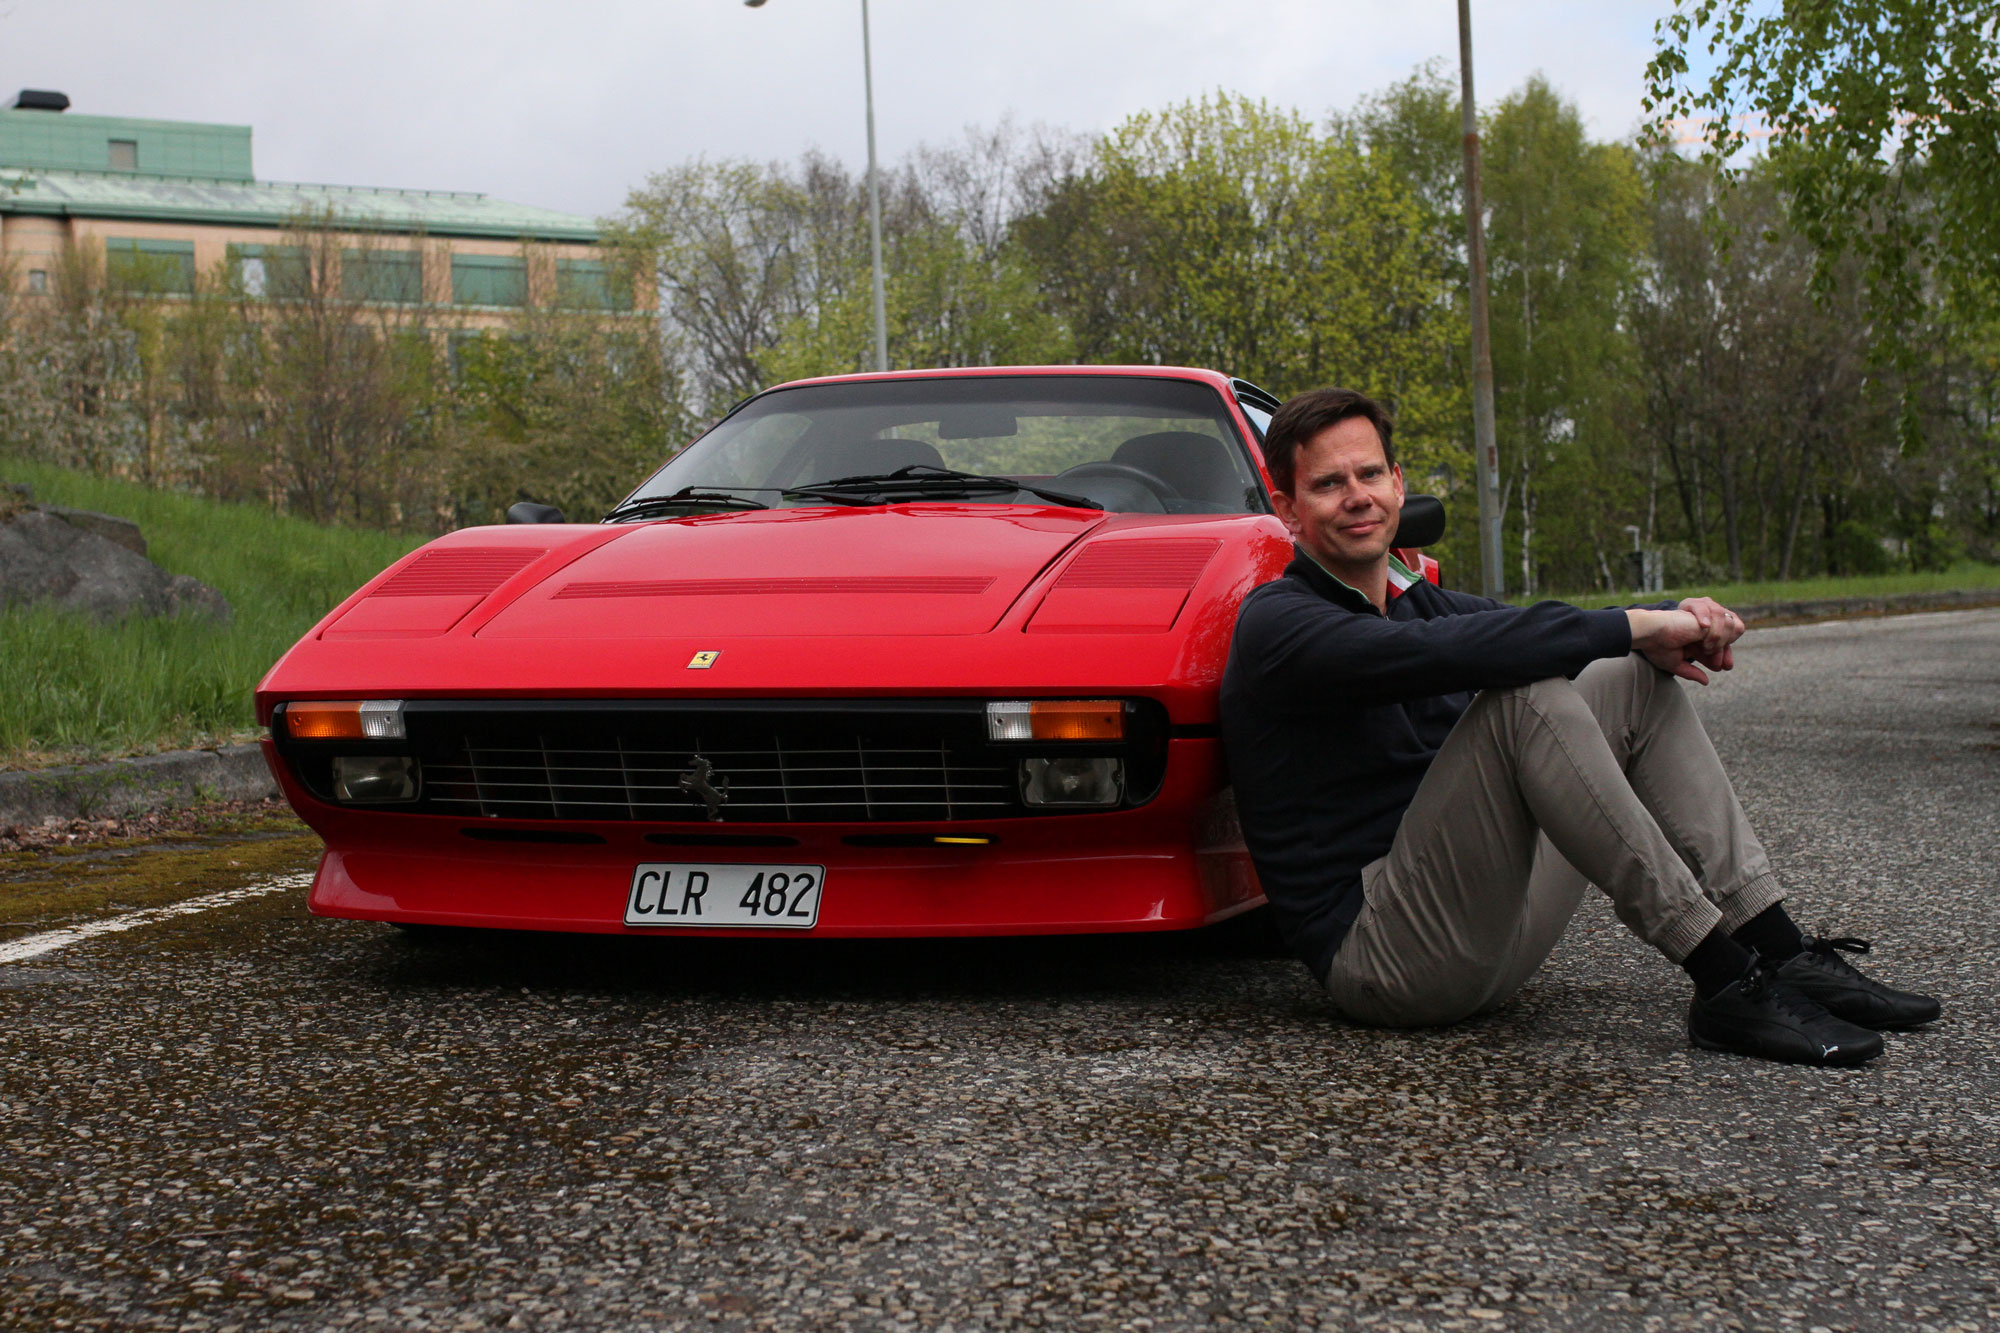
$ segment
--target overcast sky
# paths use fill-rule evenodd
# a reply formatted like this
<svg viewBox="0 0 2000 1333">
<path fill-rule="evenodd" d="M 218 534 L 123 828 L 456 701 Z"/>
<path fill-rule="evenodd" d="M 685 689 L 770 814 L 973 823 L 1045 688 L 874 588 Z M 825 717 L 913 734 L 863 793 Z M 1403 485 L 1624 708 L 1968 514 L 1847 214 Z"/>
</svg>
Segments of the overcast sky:
<svg viewBox="0 0 2000 1333">
<path fill-rule="evenodd" d="M 788 159 L 815 145 L 858 166 L 865 160 L 859 0 L 774 0 L 755 11 L 734 0 L 341 0 L 313 5 L 237 0 L 0 0 L 0 98 L 23 86 L 66 91 L 78 112 L 251 124 L 260 179 L 481 191 L 506 199 L 595 216 L 611 213 L 649 173 L 697 156 Z M 884 161 L 1006 116 L 1094 133 L 1131 114 L 1223 87 L 1319 116 L 1400 78 L 1432 56 L 1457 64 L 1454 0 L 1342 3 L 1337 0 L 871 0 L 879 144 Z M 1538 70 L 1579 105 L 1595 135 L 1620 138 L 1634 129 L 1654 18 L 1671 8 L 1667 0 L 1473 0 L 1479 96 L 1490 103 Z"/>
</svg>

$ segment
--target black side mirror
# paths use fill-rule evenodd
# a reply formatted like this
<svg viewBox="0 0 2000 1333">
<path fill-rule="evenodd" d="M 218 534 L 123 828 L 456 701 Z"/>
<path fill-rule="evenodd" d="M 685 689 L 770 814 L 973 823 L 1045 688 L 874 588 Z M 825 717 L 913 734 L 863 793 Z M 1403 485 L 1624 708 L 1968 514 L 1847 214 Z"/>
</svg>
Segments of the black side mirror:
<svg viewBox="0 0 2000 1333">
<path fill-rule="evenodd" d="M 1390 544 L 1394 548 L 1419 548 L 1436 543 L 1444 534 L 1446 523 L 1445 507 L 1440 499 L 1431 495 L 1411 494 L 1405 497 L 1398 529 Z"/>
<path fill-rule="evenodd" d="M 509 507 L 505 516 L 507 524 L 531 524 L 562 523 L 567 522 L 561 510 L 553 506 L 529 501 L 520 501 Z"/>
</svg>

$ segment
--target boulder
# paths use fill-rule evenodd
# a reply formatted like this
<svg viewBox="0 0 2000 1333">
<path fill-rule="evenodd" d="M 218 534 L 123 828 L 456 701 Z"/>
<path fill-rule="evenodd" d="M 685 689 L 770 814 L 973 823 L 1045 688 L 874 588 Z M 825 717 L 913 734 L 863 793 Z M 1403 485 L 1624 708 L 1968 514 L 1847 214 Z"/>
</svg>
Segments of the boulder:
<svg viewBox="0 0 2000 1333">
<path fill-rule="evenodd" d="M 42 504 L 42 512 L 54 514 L 72 525 L 101 536 L 142 557 L 147 556 L 147 544 L 137 524 L 131 520 L 95 512 Z"/>
<path fill-rule="evenodd" d="M 145 543 L 135 524 L 111 516 L 17 502 L 0 512 L 0 604 L 48 602 L 108 621 L 135 614 L 148 616 L 198 614 L 226 622 L 233 612 L 220 592 L 189 576 L 169 574 L 144 556 Z"/>
</svg>

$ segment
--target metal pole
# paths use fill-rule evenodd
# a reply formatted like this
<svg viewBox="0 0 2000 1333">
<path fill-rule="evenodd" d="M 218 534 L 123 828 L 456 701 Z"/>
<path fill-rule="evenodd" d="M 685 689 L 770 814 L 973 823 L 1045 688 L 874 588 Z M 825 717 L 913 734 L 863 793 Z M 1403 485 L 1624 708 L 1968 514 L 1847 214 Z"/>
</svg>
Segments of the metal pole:
<svg viewBox="0 0 2000 1333">
<path fill-rule="evenodd" d="M 1472 64 L 1470 0 L 1458 0 L 1462 93 L 1461 121 L 1465 166 L 1465 210 L 1468 244 L 1476 485 L 1478 503 L 1483 595 L 1496 599 L 1504 596 L 1503 553 L 1492 367 L 1480 173 L 1480 150 Z"/>
<path fill-rule="evenodd" d="M 864 82 L 866 105 L 869 210 L 872 270 L 873 327 L 877 370 L 886 372 L 889 368 L 886 333 L 885 292 L 881 230 L 881 216 L 876 149 L 875 120 L 872 92 L 872 62 L 869 33 L 868 0 L 861 0 L 864 55 Z"/>
</svg>

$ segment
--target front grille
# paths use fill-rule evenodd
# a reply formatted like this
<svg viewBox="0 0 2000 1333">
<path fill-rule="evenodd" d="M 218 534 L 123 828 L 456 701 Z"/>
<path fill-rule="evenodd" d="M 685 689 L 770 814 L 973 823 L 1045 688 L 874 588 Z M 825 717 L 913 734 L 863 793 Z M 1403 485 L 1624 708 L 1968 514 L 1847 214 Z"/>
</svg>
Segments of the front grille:
<svg viewBox="0 0 2000 1333">
<path fill-rule="evenodd" d="M 332 801 L 332 757 L 344 753 L 408 753 L 419 759 L 422 789 L 416 801 L 372 807 L 381 814 L 420 813 L 478 819 L 669 823 L 715 828 L 718 823 L 832 823 L 977 821 L 1071 812 L 1023 805 L 1017 785 L 1021 759 L 1033 755 L 1117 754 L 1126 762 L 1126 804 L 1142 804 L 1157 793 L 1167 755 L 1165 710 L 1151 700 L 1128 701 L 1125 742 L 994 743 L 988 739 L 983 700 L 711 700 L 409 701 L 404 708 L 407 741 L 297 741 L 286 738 L 281 718 L 273 728 L 280 747 L 309 789 Z M 727 798 L 710 804 L 697 778 Z"/>
<path fill-rule="evenodd" d="M 954 753 L 946 740 L 927 747 L 874 742 L 859 734 L 842 743 L 776 734 L 758 744 L 731 743 L 668 748 L 624 745 L 583 748 L 544 736 L 531 745 L 492 746 L 464 745 L 452 760 L 424 765 L 428 805 L 436 811 L 533 819 L 678 821 L 711 817 L 706 801 L 681 783 L 698 775 L 697 759 L 711 765 L 710 786 L 724 791 L 715 813 L 727 821 L 933 821 L 1005 816 L 1016 805 L 1013 764 Z"/>
</svg>

